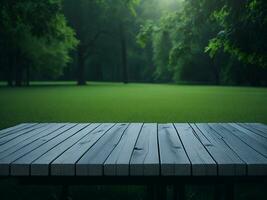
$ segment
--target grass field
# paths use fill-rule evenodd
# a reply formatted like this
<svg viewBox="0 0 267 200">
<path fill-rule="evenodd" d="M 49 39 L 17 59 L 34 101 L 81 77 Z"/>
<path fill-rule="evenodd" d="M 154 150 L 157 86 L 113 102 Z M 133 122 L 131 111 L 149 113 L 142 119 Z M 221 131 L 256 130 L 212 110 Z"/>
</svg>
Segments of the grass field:
<svg viewBox="0 0 267 200">
<path fill-rule="evenodd" d="M 267 88 L 233 87 L 197 86 L 184 86 L 152 84 L 133 84 L 125 85 L 117 83 L 88 83 L 88 85 L 83 87 L 78 87 L 73 83 L 62 83 L 58 84 L 50 83 L 34 83 L 32 87 L 16 88 L 0 87 L 0 128 L 8 127 L 21 122 L 238 122 L 258 122 L 267 123 Z"/>
</svg>

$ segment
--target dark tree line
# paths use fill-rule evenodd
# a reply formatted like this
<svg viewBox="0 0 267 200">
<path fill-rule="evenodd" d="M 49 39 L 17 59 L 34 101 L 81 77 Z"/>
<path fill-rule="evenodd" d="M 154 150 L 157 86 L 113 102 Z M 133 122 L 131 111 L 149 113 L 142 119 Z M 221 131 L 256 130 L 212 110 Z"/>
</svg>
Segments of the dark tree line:
<svg viewBox="0 0 267 200">
<path fill-rule="evenodd" d="M 116 0 L 109 1 L 103 0 L 57 0 L 53 1 L 43 0 L 2 0 L 0 6 L 0 79 L 7 81 L 9 85 L 17 85 L 28 84 L 30 80 L 76 80 L 79 85 L 85 85 L 87 80 L 94 81 L 149 82 L 198 83 L 232 85 L 253 85 L 262 86 L 267 84 L 267 2 L 263 0 L 220 0 L 216 1 L 206 0 Z"/>
</svg>

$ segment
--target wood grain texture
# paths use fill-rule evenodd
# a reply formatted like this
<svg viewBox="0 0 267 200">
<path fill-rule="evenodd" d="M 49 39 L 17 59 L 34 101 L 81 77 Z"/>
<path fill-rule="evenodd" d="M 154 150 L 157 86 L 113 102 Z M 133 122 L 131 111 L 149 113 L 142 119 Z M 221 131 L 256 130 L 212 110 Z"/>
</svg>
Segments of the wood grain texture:
<svg viewBox="0 0 267 200">
<path fill-rule="evenodd" d="M 267 131 L 266 129 L 266 133 L 263 131 L 261 131 L 255 128 L 253 128 L 253 125 L 244 123 L 237 123 L 238 125 L 254 133 L 267 139 Z"/>
<path fill-rule="evenodd" d="M 267 158 L 267 139 L 256 134 L 255 133 L 248 130 L 233 123 L 229 123 L 231 124 L 222 124 L 222 126 L 223 126 L 245 143 L 252 148 Z"/>
<path fill-rule="evenodd" d="M 102 176 L 103 174 L 103 165 L 105 161 L 116 146 L 117 146 L 121 139 L 126 129 L 129 125 L 130 124 L 121 123 L 117 124 L 104 134 L 104 136 L 99 139 L 96 144 L 91 147 L 88 152 L 85 153 L 76 164 L 76 175 L 79 176 L 84 176 L 88 175 L 95 176 Z"/>
<path fill-rule="evenodd" d="M 9 141 L 4 144 L 1 145 L 0 152 L 1 153 L 19 144 L 20 143 L 24 142 L 28 140 L 31 140 L 31 138 L 35 138 L 41 135 L 42 135 L 42 133 L 53 126 L 55 124 L 48 124 L 46 125 L 41 127 L 37 129 L 32 130 L 17 137 Z"/>
<path fill-rule="evenodd" d="M 130 162 L 131 156 L 134 150 L 135 145 L 141 129 L 143 124 L 141 123 L 132 123 L 125 131 L 124 135 L 122 137 L 120 142 L 112 152 L 105 162 L 104 165 L 104 174 L 108 176 L 116 176 L 114 175 L 121 176 L 127 176 L 131 173 L 129 172 Z"/>
<path fill-rule="evenodd" d="M 43 124 L 38 124 L 29 128 L 23 129 L 18 131 L 13 134 L 9 134 L 1 138 L 0 139 L 0 146 L 1 146 L 19 137 L 26 135 L 30 132 L 38 129 L 43 127 L 47 125 L 46 123 L 41 123 Z"/>
<path fill-rule="evenodd" d="M 51 140 L 53 141 L 53 139 L 64 133 L 76 125 L 77 124 L 68 124 L 55 131 L 52 130 L 51 134 L 48 135 L 40 138 L 37 140 L 27 145 L 16 151 L 15 151 L 8 155 L 0 159 L 0 175 L 10 175 L 9 172 L 9 165 L 18 159 L 33 151 L 36 151 L 36 149 L 47 143 Z"/>
<path fill-rule="evenodd" d="M 1 152 L 0 155 L 0 159 L 1 159 L 17 151 L 30 144 L 36 142 L 34 141 L 41 139 L 39 138 L 44 138 L 44 137 L 49 135 L 50 134 L 66 125 L 67 124 L 63 124 L 59 123 L 60 124 L 52 124 L 46 128 L 46 129 L 39 132 L 39 134 L 36 134 L 23 141 L 20 141 L 16 143 L 12 146 L 6 150 Z"/>
<path fill-rule="evenodd" d="M 232 133 L 229 129 L 225 128 L 222 124 L 209 124 L 209 126 L 217 132 L 221 137 L 226 144 L 247 164 L 247 172 L 249 176 L 266 175 L 267 175 L 267 159 L 262 155 L 249 146 L 238 137 Z"/>
<path fill-rule="evenodd" d="M 191 126 L 194 130 L 198 138 L 216 162 L 218 166 L 218 175 L 221 176 L 239 176 L 246 175 L 246 163 L 242 161 L 234 151 L 228 146 L 227 145 L 221 137 L 210 127 L 206 124 L 190 124 Z"/>
<path fill-rule="evenodd" d="M 157 124 L 153 123 L 149 124 L 144 124 L 141 131 L 133 152 L 130 163 L 130 175 L 135 176 L 156 176 L 160 174 L 160 170 L 159 151 L 158 147 L 157 130 Z"/>
<path fill-rule="evenodd" d="M 114 124 L 110 123 L 104 123 L 106 124 L 102 124 L 92 131 L 77 143 L 70 148 L 61 155 L 54 161 L 51 164 L 51 175 L 56 176 L 74 176 L 75 174 L 75 166 L 77 161 L 95 144 L 108 130 L 114 126 Z"/>
<path fill-rule="evenodd" d="M 13 134 L 21 130 L 29 128 L 33 126 L 37 125 L 37 123 L 23 123 L 12 127 L 1 130 L 0 131 L 0 138 L 4 137 L 4 136 Z"/>
<path fill-rule="evenodd" d="M 246 125 L 251 127 L 255 130 L 257 130 L 263 133 L 267 136 L 267 125 L 266 125 L 259 123 L 246 123 Z"/>
<path fill-rule="evenodd" d="M 32 162 L 33 162 L 43 155 L 51 149 L 60 144 L 60 143 L 73 136 L 81 130 L 85 128 L 89 124 L 78 124 L 72 128 L 55 138 L 44 144 L 40 147 L 23 156 L 12 163 L 11 163 L 10 167 L 11 171 L 11 175 L 20 176 L 29 176 L 30 174 L 30 166 Z"/>
<path fill-rule="evenodd" d="M 50 163 L 51 163 L 62 154 L 67 150 L 77 143 L 89 134 L 101 124 L 91 124 L 82 129 L 74 135 L 68 138 L 56 146 L 52 148 L 33 162 L 31 164 L 31 175 L 34 176 L 47 176 L 49 175 L 50 167 Z"/>
<path fill-rule="evenodd" d="M 195 176 L 212 176 L 217 175 L 217 166 L 215 162 L 208 152 L 195 135 L 195 133 L 189 124 L 175 124 L 175 127 L 178 132 L 179 136 L 180 137 L 190 161 L 191 161 L 192 167 L 192 175 Z"/>
<path fill-rule="evenodd" d="M 0 131 L 0 176 L 126 176 L 267 176 L 267 126 L 259 123 L 189 123 L 176 124 L 138 123 L 94 123 L 90 124 L 60 123 L 25 123 L 9 128 Z"/>
<path fill-rule="evenodd" d="M 191 175 L 191 164 L 186 154 L 185 150 L 183 146 L 173 125 L 174 124 L 159 124 L 158 127 L 158 135 L 160 155 L 161 171 L 161 175 L 166 176 L 187 176 Z"/>
</svg>

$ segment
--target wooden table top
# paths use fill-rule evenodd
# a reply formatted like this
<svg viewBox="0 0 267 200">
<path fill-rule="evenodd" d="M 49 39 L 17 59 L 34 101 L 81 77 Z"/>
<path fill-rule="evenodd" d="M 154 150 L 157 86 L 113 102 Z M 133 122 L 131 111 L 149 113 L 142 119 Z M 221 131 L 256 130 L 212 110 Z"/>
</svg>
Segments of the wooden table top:
<svg viewBox="0 0 267 200">
<path fill-rule="evenodd" d="M 0 176 L 267 176 L 267 126 L 259 123 L 170 123 L 166 124 L 148 123 L 25 123 L 0 131 Z"/>
</svg>

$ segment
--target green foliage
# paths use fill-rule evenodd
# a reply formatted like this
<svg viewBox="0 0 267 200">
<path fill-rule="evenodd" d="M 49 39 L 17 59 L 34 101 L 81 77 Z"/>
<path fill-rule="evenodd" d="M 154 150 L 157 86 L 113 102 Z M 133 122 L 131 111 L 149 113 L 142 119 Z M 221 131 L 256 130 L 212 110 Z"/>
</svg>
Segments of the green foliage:
<svg viewBox="0 0 267 200">
<path fill-rule="evenodd" d="M 30 32 L 26 33 L 23 39 L 19 44 L 24 56 L 30 59 L 31 65 L 33 69 L 39 71 L 39 73 L 47 74 L 51 77 L 57 77 L 62 74 L 64 68 L 71 60 L 69 53 L 69 51 L 74 49 L 77 46 L 78 42 L 75 38 L 75 33 L 71 28 L 67 26 L 65 18 L 63 15 L 57 15 L 51 23 L 53 24 L 54 37 L 49 36 L 49 38 L 45 37 L 39 37 L 33 36 Z"/>
<path fill-rule="evenodd" d="M 211 58 L 215 58 L 214 57 L 220 48 L 221 49 L 223 47 L 223 43 L 221 39 L 217 38 L 214 38 L 210 40 L 208 45 L 205 49 L 205 53 L 209 53 L 209 55 Z"/>
<path fill-rule="evenodd" d="M 138 44 L 143 48 L 145 48 L 147 44 L 151 39 L 152 35 L 153 32 L 157 30 L 157 29 L 154 24 L 153 21 L 149 20 L 147 20 L 145 25 L 141 25 L 140 28 L 139 33 L 137 35 L 136 39 Z"/>
<path fill-rule="evenodd" d="M 132 14 L 135 16 L 136 16 L 136 6 L 139 5 L 141 0 L 126 0 L 127 6 Z"/>
<path fill-rule="evenodd" d="M 183 81 L 200 82 L 218 84 L 267 85 L 267 38 L 267 5 L 264 0 L 220 0 L 216 1 L 204 0 L 68 0 L 2 0 L 0 6 L 0 59 L 1 67 L 0 79 L 21 81 L 30 75 L 34 79 L 51 79 L 78 80 L 78 84 L 85 84 L 87 79 L 101 81 L 120 81 L 129 79 L 131 81 L 162 82 L 179 82 Z"/>
<path fill-rule="evenodd" d="M 102 78 L 106 78 L 116 80 L 121 80 L 122 72 L 126 67 L 128 59 L 127 57 L 128 43 L 131 43 L 131 47 L 135 48 L 136 44 L 130 41 L 134 34 L 133 32 L 136 13 L 135 9 L 139 2 L 139 0 L 115 0 L 111 1 L 97 0 L 87 1 L 89 0 L 65 0 L 64 5 L 64 11 L 70 24 L 75 30 L 77 33 L 77 38 L 81 41 L 75 53 L 76 61 L 70 66 L 77 71 L 77 77 L 73 77 L 78 80 L 78 85 L 83 85 L 86 83 L 86 79 L 91 78 L 94 80 L 98 80 Z M 124 49 L 123 54 L 121 49 Z"/>
<path fill-rule="evenodd" d="M 62 70 L 71 59 L 68 52 L 77 46 L 78 42 L 75 38 L 75 32 L 68 26 L 65 18 L 61 11 L 61 0 L 18 0 L 16 1 L 2 1 L 0 8 L 0 24 L 2 28 L 0 32 L 1 37 L 0 38 L 2 45 L 3 43 L 2 51 L 8 54 L 10 60 L 14 59 L 18 61 L 13 67 L 11 63 L 7 64 L 7 68 L 15 68 L 19 71 L 16 76 L 21 75 L 26 68 L 30 68 L 34 71 L 38 71 L 51 77 L 57 76 L 62 73 Z M 20 81 L 24 78 L 22 77 L 16 81 Z"/>
<path fill-rule="evenodd" d="M 218 34 L 216 38 L 212 39 L 207 49 L 206 49 L 212 57 L 219 51 L 223 49 L 224 52 L 236 57 L 236 58 L 245 64 L 253 65 L 257 67 L 267 67 L 267 58 L 266 53 L 267 49 L 266 45 L 265 45 L 267 41 L 266 37 L 267 31 L 267 6 L 265 0 L 260 0 L 238 1 L 230 0 L 232 1 L 225 1 L 223 6 L 213 11 L 211 15 L 213 19 L 223 30 L 224 34 L 223 40 L 219 34 Z"/>
<path fill-rule="evenodd" d="M 206 41 L 210 40 L 208 37 L 213 30 L 206 28 L 210 26 L 210 22 L 206 20 L 204 14 L 206 13 L 201 9 L 196 9 L 196 7 L 200 7 L 203 5 L 199 2 L 193 2 L 189 1 L 187 2 L 180 2 L 179 7 L 176 11 L 164 14 L 159 22 L 153 26 L 158 26 L 158 30 L 153 30 L 152 28 L 153 35 L 159 35 L 156 37 L 152 37 L 153 44 L 160 44 L 156 41 L 163 41 L 160 45 L 154 45 L 154 60 L 157 70 L 157 77 L 166 77 L 166 71 L 170 72 L 169 73 L 168 79 L 178 81 L 192 79 L 189 77 L 194 77 L 195 81 L 208 80 L 204 77 L 199 72 L 199 76 L 195 76 L 196 67 L 200 62 L 193 60 L 196 58 L 203 60 L 202 62 L 207 62 L 207 59 L 203 52 L 206 45 Z M 156 53 L 161 51 L 162 49 L 168 56 Z M 168 32 L 169 38 L 166 38 L 166 34 L 162 34 L 162 32 Z M 161 64 L 162 61 L 166 61 L 164 65 Z M 165 60 L 167 56 L 169 60 Z M 195 8 L 194 12 L 191 11 Z"/>
<path fill-rule="evenodd" d="M 154 53 L 153 60 L 156 66 L 155 74 L 155 79 L 162 82 L 168 82 L 172 80 L 172 69 L 169 63 L 169 53 L 172 47 L 170 36 L 168 32 L 166 31 L 159 31 L 158 33 L 154 35 L 153 42 L 153 47 Z"/>
<path fill-rule="evenodd" d="M 266 42 L 266 5 L 260 0 L 256 0 L 244 1 L 240 0 L 236 1 L 232 0 L 227 1 L 223 0 L 219 1 L 199 0 L 188 0 L 180 2 L 175 11 L 161 14 L 160 20 L 156 19 L 142 24 L 136 41 L 143 47 L 151 41 L 153 45 L 153 60 L 156 67 L 156 79 L 160 80 L 159 77 L 166 78 L 166 71 L 170 72 L 168 80 L 181 81 L 201 81 L 227 84 L 236 84 L 239 79 L 232 73 L 236 73 L 233 68 L 238 68 L 243 67 L 244 71 L 238 71 L 244 75 L 254 70 L 254 75 L 262 71 L 259 67 L 266 67 Z M 255 84 L 258 78 L 258 84 L 266 83 L 267 79 L 262 76 L 256 78 L 246 75 L 248 77 L 243 79 L 244 84 Z M 166 64 L 166 54 L 168 54 L 169 61 Z M 169 37 L 167 39 L 163 32 L 168 33 Z M 165 54 L 160 54 L 161 50 Z M 263 74 L 267 73 L 265 69 Z M 209 59 L 205 54 L 209 55 Z"/>
</svg>

